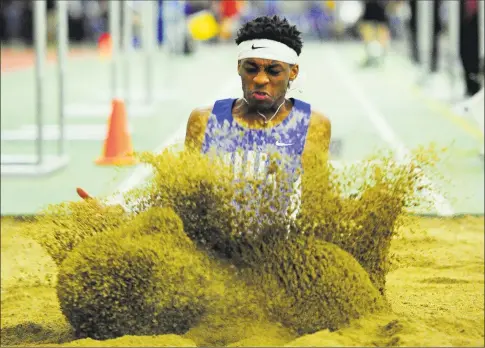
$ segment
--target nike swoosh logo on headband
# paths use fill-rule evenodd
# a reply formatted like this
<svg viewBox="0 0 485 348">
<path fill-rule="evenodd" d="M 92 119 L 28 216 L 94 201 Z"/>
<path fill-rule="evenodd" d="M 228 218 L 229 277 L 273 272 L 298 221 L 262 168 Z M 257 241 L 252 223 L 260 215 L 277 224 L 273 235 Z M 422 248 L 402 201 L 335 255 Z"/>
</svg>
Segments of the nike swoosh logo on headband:
<svg viewBox="0 0 485 348">
<path fill-rule="evenodd" d="M 254 50 L 264 48 L 266 47 L 255 47 L 253 43 L 252 48 Z"/>
</svg>

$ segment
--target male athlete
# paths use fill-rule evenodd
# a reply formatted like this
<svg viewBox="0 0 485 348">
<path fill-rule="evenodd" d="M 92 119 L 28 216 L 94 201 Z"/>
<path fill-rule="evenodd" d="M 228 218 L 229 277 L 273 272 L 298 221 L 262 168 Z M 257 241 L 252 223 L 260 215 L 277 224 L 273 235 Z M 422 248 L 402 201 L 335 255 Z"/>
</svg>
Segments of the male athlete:
<svg viewBox="0 0 485 348">
<path fill-rule="evenodd" d="M 214 149 L 242 171 L 248 171 L 253 175 L 259 173 L 263 175 L 267 164 L 267 154 L 278 153 L 284 157 L 289 158 L 293 165 L 305 167 L 305 159 L 315 153 L 328 152 L 331 133 L 331 124 L 325 116 L 311 109 L 310 105 L 300 100 L 285 97 L 288 89 L 299 73 L 298 59 L 302 49 L 301 33 L 284 18 L 263 16 L 255 19 L 243 25 L 238 32 L 236 40 L 238 47 L 237 73 L 241 78 L 243 97 L 218 100 L 212 107 L 193 109 L 188 122 L 185 141 L 186 149 L 206 153 Z"/>
<path fill-rule="evenodd" d="M 297 78 L 299 70 L 298 60 L 302 47 L 301 33 L 285 19 L 265 16 L 257 18 L 247 23 L 238 31 L 236 41 L 238 48 L 237 72 L 241 78 L 243 97 L 218 100 L 210 107 L 193 109 L 188 121 L 185 140 L 185 150 L 206 153 L 214 151 L 232 165 L 240 176 L 265 176 L 268 172 L 269 156 L 276 153 L 280 155 L 288 170 L 294 172 L 305 169 L 305 165 L 314 154 L 328 153 L 331 134 L 331 123 L 325 116 L 311 109 L 310 105 L 297 99 L 285 97 L 291 82 Z M 87 198 L 87 194 L 80 192 L 80 197 Z"/>
<path fill-rule="evenodd" d="M 286 207 L 280 213 L 286 214 L 288 208 L 293 208 L 291 215 L 295 217 L 299 209 L 302 194 L 301 179 L 301 172 L 314 154 L 328 153 L 331 133 L 331 126 L 329 120 L 321 114 L 311 109 L 310 105 L 302 101 L 286 97 L 289 86 L 297 78 L 299 71 L 298 59 L 303 46 L 299 31 L 286 20 L 276 16 L 266 16 L 257 18 L 242 26 L 237 34 L 238 55 L 237 72 L 241 79 L 243 96 L 239 98 L 230 98 L 216 101 L 212 107 L 193 109 L 188 122 L 185 141 L 186 150 L 207 153 L 215 153 L 234 169 L 236 179 L 255 177 L 266 180 L 270 177 L 272 158 L 277 155 L 280 167 L 288 176 L 281 187 L 289 194 L 283 203 Z M 258 197 L 261 192 L 250 192 L 251 198 L 266 200 L 270 197 Z"/>
</svg>

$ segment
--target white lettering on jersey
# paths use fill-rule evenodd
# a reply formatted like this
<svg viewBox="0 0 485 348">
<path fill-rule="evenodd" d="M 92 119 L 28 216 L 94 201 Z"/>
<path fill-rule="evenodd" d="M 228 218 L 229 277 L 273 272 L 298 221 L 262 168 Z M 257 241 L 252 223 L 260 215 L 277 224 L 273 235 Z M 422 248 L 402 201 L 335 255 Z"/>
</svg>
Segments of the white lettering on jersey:
<svg viewBox="0 0 485 348">
<path fill-rule="evenodd" d="M 224 163 L 232 167 L 234 172 L 234 177 L 237 179 L 243 178 L 252 179 L 258 178 L 262 179 L 266 176 L 267 172 L 267 164 L 268 156 L 266 153 L 255 151 L 249 150 L 251 151 L 239 151 L 227 153 L 223 156 Z"/>
</svg>

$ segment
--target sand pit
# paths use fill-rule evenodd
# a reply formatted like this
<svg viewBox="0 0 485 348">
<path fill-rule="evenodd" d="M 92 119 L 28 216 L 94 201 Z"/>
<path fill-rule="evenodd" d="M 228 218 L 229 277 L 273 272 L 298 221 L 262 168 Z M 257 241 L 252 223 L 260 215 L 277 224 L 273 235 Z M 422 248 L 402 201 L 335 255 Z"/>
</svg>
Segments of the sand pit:
<svg viewBox="0 0 485 348">
<path fill-rule="evenodd" d="M 412 225 L 401 228 L 391 247 L 393 258 L 392 268 L 387 277 L 387 297 L 393 311 L 372 314 L 351 322 L 349 326 L 333 332 L 326 330 L 300 337 L 266 337 L 260 333 L 231 344 L 231 346 L 371 346 L 375 345 L 416 346 L 484 346 L 484 217 L 462 217 L 450 219 L 428 218 L 416 218 Z M 21 236 L 22 223 L 2 218 L 1 229 L 2 284 L 1 315 L 2 345 L 15 345 L 26 346 L 69 343 L 72 339 L 72 330 L 60 310 L 54 286 L 57 272 L 55 264 L 38 244 L 27 236 Z M 80 340 L 68 344 L 74 346 L 190 346 L 193 341 L 183 337 L 163 335 L 159 337 L 124 337 L 109 341 Z"/>
<path fill-rule="evenodd" d="M 428 163 L 429 155 L 419 155 L 408 163 L 398 164 L 389 156 L 337 173 L 323 157 L 308 163 L 304 173 L 301 208 L 294 217 L 285 174 L 273 165 L 268 178 L 234 181 L 230 168 L 199 154 L 166 152 L 145 157 L 156 173 L 145 187 L 127 194 L 132 214 L 107 207 L 98 199 L 50 207 L 32 223 L 2 219 L 2 344 L 16 345 L 65 344 L 84 346 L 196 345 L 209 346 L 483 346 L 484 244 L 484 217 L 427 218 L 410 215 L 409 210 L 420 202 L 422 167 Z"/>
</svg>

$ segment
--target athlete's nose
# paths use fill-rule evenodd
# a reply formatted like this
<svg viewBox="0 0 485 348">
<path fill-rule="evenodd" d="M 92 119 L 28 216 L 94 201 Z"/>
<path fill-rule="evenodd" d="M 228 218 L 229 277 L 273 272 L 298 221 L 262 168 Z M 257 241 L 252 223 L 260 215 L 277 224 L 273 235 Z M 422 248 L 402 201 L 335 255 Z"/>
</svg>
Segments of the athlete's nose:
<svg viewBox="0 0 485 348">
<path fill-rule="evenodd" d="M 265 85 L 269 83 L 269 79 L 267 75 L 264 71 L 260 71 L 254 78 L 253 80 L 255 84 L 260 85 Z"/>
</svg>

